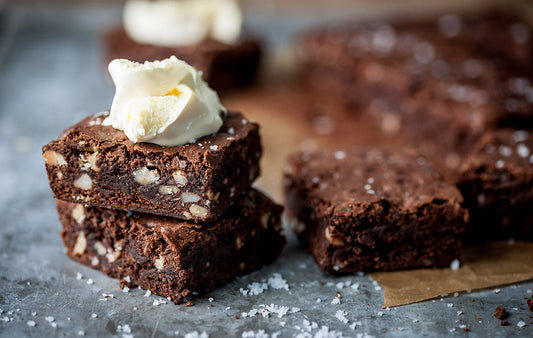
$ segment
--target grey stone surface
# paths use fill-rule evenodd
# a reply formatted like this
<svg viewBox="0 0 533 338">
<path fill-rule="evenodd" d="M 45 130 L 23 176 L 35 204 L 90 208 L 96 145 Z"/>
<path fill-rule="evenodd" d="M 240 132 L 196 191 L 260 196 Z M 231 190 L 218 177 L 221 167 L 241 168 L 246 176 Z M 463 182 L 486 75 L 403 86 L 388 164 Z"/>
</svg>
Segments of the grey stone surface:
<svg viewBox="0 0 533 338">
<path fill-rule="evenodd" d="M 159 302 L 162 298 L 154 295 L 146 297 L 143 290 L 133 289 L 126 293 L 119 289 L 117 281 L 66 258 L 59 235 L 60 226 L 48 185 L 41 156 L 41 146 L 57 136 L 61 130 L 88 115 L 106 109 L 112 100 L 113 88 L 106 75 L 98 39 L 99 30 L 117 21 L 120 13 L 116 8 L 38 8 L 20 7 L 0 10 L 0 333 L 1 337 L 98 336 L 170 337 L 205 332 L 211 337 L 244 336 L 315 336 L 328 331 L 331 336 L 369 335 L 395 337 L 468 335 L 474 337 L 499 336 L 533 336 L 533 326 L 524 299 L 533 288 L 531 282 L 501 288 L 499 293 L 489 290 L 389 309 L 381 309 L 383 290 L 366 276 L 330 277 L 321 273 L 292 236 L 280 259 L 270 266 L 197 298 L 192 307 Z M 510 311 L 511 326 L 501 327 L 492 314 L 501 303 Z M 243 295 L 252 283 L 266 283 L 267 289 L 256 295 Z M 280 318 L 276 312 L 264 317 L 265 309 L 278 310 L 288 306 L 288 312 Z M 287 289 L 267 280 L 280 274 L 287 284 Z M 339 304 L 332 304 L 337 290 L 343 296 Z M 517 328 L 518 321 L 525 321 L 526 327 Z M 460 325 L 465 325 L 471 331 L 464 333 Z M 275 35 L 290 33 L 280 29 Z M 256 22 L 270 23 L 265 17 Z M 292 29 L 290 24 L 275 25 Z M 255 308 L 260 312 L 252 317 Z"/>
</svg>

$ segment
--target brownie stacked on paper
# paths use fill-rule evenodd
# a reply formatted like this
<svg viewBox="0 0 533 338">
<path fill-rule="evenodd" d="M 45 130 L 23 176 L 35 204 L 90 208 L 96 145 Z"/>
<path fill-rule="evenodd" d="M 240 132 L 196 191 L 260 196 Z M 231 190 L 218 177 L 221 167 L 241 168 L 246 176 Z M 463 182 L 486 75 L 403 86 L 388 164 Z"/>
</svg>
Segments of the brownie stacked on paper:
<svg viewBox="0 0 533 338">
<path fill-rule="evenodd" d="M 281 233 L 280 215 L 283 209 L 251 186 L 259 171 L 259 160 L 262 154 L 258 125 L 246 119 L 240 113 L 224 110 L 214 92 L 209 89 L 192 67 L 172 57 L 160 62 L 137 64 L 124 60 L 113 61 L 109 67 L 117 88 L 111 111 L 91 116 L 64 131 L 59 138 L 42 148 L 51 187 L 57 200 L 57 207 L 63 227 L 62 237 L 70 257 L 120 280 L 121 285 L 132 286 L 137 285 L 178 302 L 185 300 L 194 292 L 202 292 L 275 261 L 286 242 Z M 180 138 L 182 144 L 162 146 L 154 143 L 169 144 Z M 173 88 L 168 91 L 156 87 L 161 83 Z M 172 117 L 175 107 L 181 107 L 181 111 Z M 146 110 L 143 104 L 152 104 Z"/>
</svg>

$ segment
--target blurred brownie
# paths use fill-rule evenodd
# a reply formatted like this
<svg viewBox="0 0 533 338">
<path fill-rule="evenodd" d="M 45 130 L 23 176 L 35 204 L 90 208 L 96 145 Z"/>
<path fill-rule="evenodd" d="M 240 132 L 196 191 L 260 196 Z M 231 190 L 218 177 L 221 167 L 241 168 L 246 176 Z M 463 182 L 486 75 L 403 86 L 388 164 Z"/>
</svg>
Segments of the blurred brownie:
<svg viewBox="0 0 533 338">
<path fill-rule="evenodd" d="M 533 240 L 533 133 L 522 130 L 503 129 L 489 132 L 482 137 L 460 168 L 460 175 L 458 186 L 465 199 L 464 205 L 468 208 L 471 216 L 467 229 L 466 238 L 471 241 L 479 241 L 489 239 L 496 239 L 513 238 L 517 240 Z"/>
<path fill-rule="evenodd" d="M 445 161 L 448 166 L 454 168 L 460 163 L 460 156 L 468 152 L 469 147 L 488 129 L 500 125 L 533 126 L 533 89 L 531 80 L 533 72 L 533 39 L 530 27 L 511 14 L 492 13 L 477 17 L 460 16 L 449 14 L 432 21 L 422 22 L 374 23 L 356 23 L 340 25 L 308 33 L 301 40 L 299 54 L 305 65 L 305 72 L 311 85 L 331 93 L 344 102 L 349 111 L 354 111 L 366 115 L 375 120 L 382 130 L 388 133 L 404 133 L 426 154 Z"/>
<path fill-rule="evenodd" d="M 201 292 L 226 283 L 238 276 L 246 274 L 274 261 L 279 255 L 285 243 L 285 239 L 281 234 L 280 215 L 283 207 L 277 205 L 258 191 L 251 189 L 238 198 L 237 202 L 217 221 L 200 225 L 171 218 L 152 215 L 126 212 L 95 207 L 90 207 L 58 200 L 57 207 L 63 227 L 62 236 L 68 254 L 72 259 L 98 270 L 114 278 L 120 279 L 121 285 L 142 287 L 164 297 L 169 297 L 176 303 L 186 300 L 194 292 Z"/>
<path fill-rule="evenodd" d="M 232 45 L 213 40 L 204 41 L 195 45 L 174 47 L 165 47 L 146 44 L 140 44 L 132 40 L 122 28 L 107 32 L 104 37 L 108 63 L 114 59 L 127 59 L 138 62 L 162 60 L 174 55 L 178 58 L 185 61 L 197 69 L 203 71 L 204 78 L 211 88 L 217 91 L 222 91 L 247 85 L 255 79 L 262 52 L 259 40 L 252 38 L 245 38 Z"/>
<path fill-rule="evenodd" d="M 210 221 L 219 218 L 236 196 L 248 189 L 259 173 L 259 161 L 262 152 L 257 124 L 247 120 L 239 112 L 229 112 L 223 116 L 224 124 L 216 134 L 205 136 L 193 143 L 171 147 L 162 147 L 149 143 L 135 143 L 129 140 L 123 132 L 101 124 L 108 113 L 91 116 L 63 132 L 60 138 L 43 147 L 43 154 L 50 184 L 56 198 L 66 201 L 122 210 L 144 212 L 197 221 Z"/>
<path fill-rule="evenodd" d="M 447 183 L 437 171 L 422 157 L 414 151 L 397 148 L 375 149 L 355 148 L 350 150 L 331 152 L 297 153 L 290 156 L 284 174 L 284 189 L 288 217 L 295 231 L 320 268 L 329 274 L 345 274 L 360 271 L 380 271 L 422 267 L 447 266 L 455 259 L 459 258 L 460 238 L 469 214 L 461 207 L 462 197 L 455 187 Z"/>
</svg>

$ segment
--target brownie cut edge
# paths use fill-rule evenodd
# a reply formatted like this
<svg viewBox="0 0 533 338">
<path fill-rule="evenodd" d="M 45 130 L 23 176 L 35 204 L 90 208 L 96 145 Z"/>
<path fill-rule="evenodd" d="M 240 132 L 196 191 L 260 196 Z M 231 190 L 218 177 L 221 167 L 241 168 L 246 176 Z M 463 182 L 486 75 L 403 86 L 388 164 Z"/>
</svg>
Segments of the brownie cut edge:
<svg viewBox="0 0 533 338">
<path fill-rule="evenodd" d="M 289 156 L 284 173 L 284 190 L 286 201 L 287 215 L 293 228 L 302 243 L 313 257 L 320 269 L 331 274 L 346 274 L 362 271 L 380 271 L 439 266 L 448 266 L 455 259 L 460 258 L 461 235 L 464 231 L 468 213 L 461 205 L 462 197 L 458 190 L 446 181 L 426 159 L 414 151 L 397 148 L 371 149 L 361 148 L 337 151 L 301 152 Z"/>
</svg>

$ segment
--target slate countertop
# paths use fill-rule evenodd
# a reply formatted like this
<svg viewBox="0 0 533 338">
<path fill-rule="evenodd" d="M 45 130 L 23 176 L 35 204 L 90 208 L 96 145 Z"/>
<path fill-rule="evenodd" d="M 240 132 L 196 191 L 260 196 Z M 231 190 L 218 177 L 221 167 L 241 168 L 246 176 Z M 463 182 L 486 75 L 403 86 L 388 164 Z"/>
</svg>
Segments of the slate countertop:
<svg viewBox="0 0 533 338">
<path fill-rule="evenodd" d="M 61 228 L 47 180 L 40 149 L 68 126 L 93 113 L 104 110 L 109 106 L 114 90 L 103 65 L 99 35 L 102 28 L 120 21 L 120 10 L 115 7 L 30 7 L 5 8 L 0 11 L 0 150 L 1 159 L 0 183 L 0 337 L 34 336 L 118 336 L 153 337 L 194 336 L 204 332 L 211 337 L 241 336 L 251 337 L 332 336 L 452 336 L 467 335 L 472 337 L 533 335 L 532 313 L 520 309 L 533 288 L 532 282 L 440 299 L 389 309 L 381 309 L 384 291 L 367 276 L 329 277 L 320 272 L 292 235 L 281 257 L 274 264 L 197 298 L 192 306 L 175 305 L 136 288 L 125 294 L 118 286 L 118 282 L 68 259 L 65 254 L 59 234 Z M 495 308 L 504 303 L 512 318 L 510 327 L 501 327 L 493 315 Z M 290 35 L 294 23 L 279 23 L 270 38 L 275 43 Z M 256 295 L 249 295 L 254 282 L 262 283 L 267 289 Z M 269 24 L 270 19 L 257 16 L 258 26 Z M 337 290 L 342 296 L 339 305 L 334 302 Z M 528 325 L 520 329 L 515 325 L 521 319 Z"/>
</svg>

